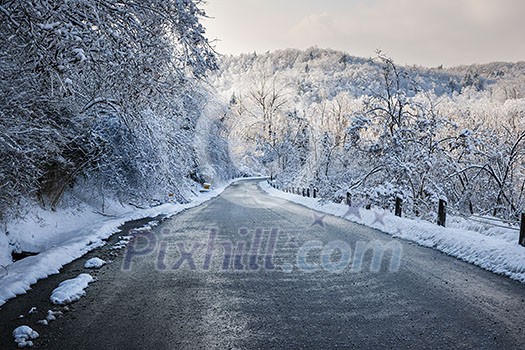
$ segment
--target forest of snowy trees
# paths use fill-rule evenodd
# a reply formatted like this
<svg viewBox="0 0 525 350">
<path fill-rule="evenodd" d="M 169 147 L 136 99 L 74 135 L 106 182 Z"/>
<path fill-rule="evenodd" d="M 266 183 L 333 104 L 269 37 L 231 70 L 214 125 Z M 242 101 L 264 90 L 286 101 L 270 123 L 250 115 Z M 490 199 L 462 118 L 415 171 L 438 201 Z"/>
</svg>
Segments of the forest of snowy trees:
<svg viewBox="0 0 525 350">
<path fill-rule="evenodd" d="M 177 201 L 184 201 L 189 183 L 202 182 L 213 176 L 231 177 L 234 171 L 229 162 L 226 142 L 221 137 L 225 127 L 216 119 L 210 91 L 202 81 L 208 72 L 217 68 L 217 58 L 199 21 L 205 15 L 201 8 L 201 0 L 105 1 L 86 0 L 56 1 L 6 1 L 0 3 L 0 150 L 2 157 L 0 164 L 0 222 L 20 214 L 35 202 L 49 210 L 58 207 L 67 192 L 76 192 L 77 197 L 101 206 L 105 197 L 146 205 L 171 193 Z M 203 138 L 196 130 L 198 124 L 208 127 L 207 137 Z"/>
<path fill-rule="evenodd" d="M 465 214 L 474 213 L 515 219 L 525 208 L 525 63 L 512 64 L 502 63 L 446 69 L 441 68 L 400 67 L 380 51 L 374 59 L 355 58 L 341 52 L 314 48 L 305 51 L 285 50 L 260 55 L 256 53 L 223 58 L 220 71 L 212 76 L 212 80 L 228 108 L 226 122 L 229 126 L 232 159 L 241 169 L 276 175 L 279 186 L 309 187 L 317 186 L 323 198 L 340 201 L 348 190 L 354 199 L 385 207 L 392 206 L 396 197 L 402 197 L 407 214 L 432 219 L 439 199 L 445 199 L 452 208 Z"/>
</svg>

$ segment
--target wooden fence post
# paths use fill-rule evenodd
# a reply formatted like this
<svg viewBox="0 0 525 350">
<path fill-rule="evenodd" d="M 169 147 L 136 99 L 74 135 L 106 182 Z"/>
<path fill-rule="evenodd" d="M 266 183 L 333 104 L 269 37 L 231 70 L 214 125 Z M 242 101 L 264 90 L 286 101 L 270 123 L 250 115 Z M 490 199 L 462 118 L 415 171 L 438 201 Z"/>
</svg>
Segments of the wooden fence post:
<svg viewBox="0 0 525 350">
<path fill-rule="evenodd" d="M 306 195 L 305 189 L 303 187 L 302 189 L 302 196 L 305 197 Z"/>
<path fill-rule="evenodd" d="M 351 204 L 351 196 L 350 192 L 346 192 L 346 204 L 349 206 L 351 206 L 352 202 Z"/>
<path fill-rule="evenodd" d="M 521 213 L 521 220 L 520 235 L 520 239 L 519 244 L 525 247 L 525 213 Z"/>
<path fill-rule="evenodd" d="M 441 226 L 445 227 L 446 223 L 446 208 L 447 202 L 441 199 L 439 201 L 438 216 L 438 220 L 437 224 L 440 226 Z"/>
<path fill-rule="evenodd" d="M 315 188 L 313 188 L 313 198 L 317 198 L 317 189 Z"/>
<path fill-rule="evenodd" d="M 310 197 L 310 188 L 307 188 L 307 192 L 305 193 L 307 193 L 307 197 Z"/>
<path fill-rule="evenodd" d="M 402 199 L 398 197 L 396 197 L 395 210 L 395 216 L 401 217 L 402 215 Z"/>
</svg>

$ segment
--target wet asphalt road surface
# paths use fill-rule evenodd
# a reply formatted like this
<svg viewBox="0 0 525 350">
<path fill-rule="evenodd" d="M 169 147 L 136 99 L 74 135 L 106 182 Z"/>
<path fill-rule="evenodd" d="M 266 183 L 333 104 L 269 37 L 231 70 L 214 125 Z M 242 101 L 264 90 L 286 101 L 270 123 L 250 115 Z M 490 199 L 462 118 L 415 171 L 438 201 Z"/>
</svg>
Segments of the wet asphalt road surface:
<svg viewBox="0 0 525 350">
<path fill-rule="evenodd" d="M 220 196 L 196 208 L 185 211 L 149 231 L 135 232 L 135 240 L 109 264 L 94 272 L 99 280 L 87 289 L 87 296 L 64 310 L 64 315 L 46 327 L 33 324 L 31 319 L 17 320 L 13 317 L 34 304 L 45 311 L 50 289 L 61 279 L 83 272 L 82 264 L 89 256 L 67 266 L 63 274 L 52 277 L 52 281 L 37 284 L 32 292 L 8 302 L 0 311 L 3 320 L 1 348 L 15 348 L 12 338 L 6 341 L 5 334 L 19 324 L 29 324 L 41 334 L 34 347 L 38 349 L 375 349 L 523 349 L 525 342 L 525 285 L 486 271 L 433 250 L 421 247 L 339 218 L 322 215 L 304 207 L 266 195 L 254 181 L 241 181 L 231 186 Z M 107 250 L 94 252 L 90 256 L 109 254 Z"/>
</svg>

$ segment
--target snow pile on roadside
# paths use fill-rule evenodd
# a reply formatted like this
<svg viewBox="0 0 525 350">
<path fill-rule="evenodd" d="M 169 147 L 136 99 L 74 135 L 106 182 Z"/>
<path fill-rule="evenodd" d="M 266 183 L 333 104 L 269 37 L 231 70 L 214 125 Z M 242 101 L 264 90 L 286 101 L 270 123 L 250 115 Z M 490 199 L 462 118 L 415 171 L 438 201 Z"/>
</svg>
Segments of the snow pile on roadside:
<svg viewBox="0 0 525 350">
<path fill-rule="evenodd" d="M 78 301 L 81 297 L 85 295 L 85 290 L 90 283 L 94 281 L 93 276 L 84 273 L 72 279 L 66 280 L 60 283 L 58 287 L 54 289 L 50 298 L 52 303 L 58 305 L 63 305 Z"/>
<path fill-rule="evenodd" d="M 79 258 L 88 252 L 105 244 L 103 240 L 118 232 L 120 226 L 129 221 L 162 215 L 169 217 L 189 208 L 195 207 L 217 196 L 232 183 L 241 179 L 235 179 L 220 187 L 195 196 L 191 202 L 183 204 L 169 203 L 146 209 L 134 209 L 111 218 L 90 212 L 73 212 L 67 215 L 45 212 L 47 216 L 54 215 L 56 225 L 46 218 L 43 225 L 32 224 L 14 226 L 11 230 L 22 230 L 27 231 L 27 240 L 19 243 L 24 250 L 39 252 L 38 255 L 28 257 L 6 266 L 7 272 L 0 280 L 0 306 L 4 304 L 7 300 L 24 293 L 38 280 L 59 272 L 60 268 L 66 264 Z M 7 251 L 0 251 L 0 255 L 8 255 Z M 69 231 L 63 231 L 64 227 L 68 227 Z"/>
<path fill-rule="evenodd" d="M 56 320 L 57 318 L 57 316 L 61 316 L 62 314 L 62 312 L 60 311 L 56 311 L 48 310 L 47 314 L 45 318 L 37 321 L 38 324 L 46 326 L 50 324 L 49 323 Z"/>
<path fill-rule="evenodd" d="M 31 328 L 28 326 L 24 325 L 16 328 L 13 332 L 14 341 L 19 345 L 17 346 L 21 348 L 24 347 L 32 347 L 33 345 L 32 339 L 33 340 L 39 338 L 39 334 Z"/>
<path fill-rule="evenodd" d="M 106 264 L 107 262 L 97 257 L 95 257 L 86 261 L 84 265 L 84 268 L 90 269 L 99 268 Z"/>
<path fill-rule="evenodd" d="M 127 246 L 133 238 L 133 236 L 129 235 L 125 235 L 127 236 L 119 236 L 119 241 L 112 246 L 111 249 L 112 250 L 118 250 L 126 248 Z M 148 225 L 143 228 L 145 230 L 151 230 L 151 226 L 149 225 Z M 133 231 L 142 231 L 142 229 L 136 229 Z"/>
<path fill-rule="evenodd" d="M 484 230 L 465 219 L 453 217 L 449 217 L 450 227 L 441 227 L 427 221 L 396 217 L 393 213 L 382 209 L 367 210 L 336 203 L 321 203 L 316 199 L 282 192 L 273 188 L 266 182 L 262 182 L 258 185 L 270 195 L 303 205 L 314 210 L 340 217 L 384 232 L 396 237 L 415 242 L 423 246 L 435 249 L 498 274 L 502 274 L 525 284 L 525 248 L 517 244 L 518 238 L 517 231 L 513 237 L 510 230 L 493 228 Z M 477 227 L 476 231 L 471 229 Z"/>
</svg>

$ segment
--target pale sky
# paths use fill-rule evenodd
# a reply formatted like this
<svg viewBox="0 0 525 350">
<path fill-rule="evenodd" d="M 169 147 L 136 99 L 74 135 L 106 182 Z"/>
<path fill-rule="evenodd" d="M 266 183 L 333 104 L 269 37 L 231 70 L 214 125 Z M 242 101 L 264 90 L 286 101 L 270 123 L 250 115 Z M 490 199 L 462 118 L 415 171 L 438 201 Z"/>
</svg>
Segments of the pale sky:
<svg viewBox="0 0 525 350">
<path fill-rule="evenodd" d="M 414 64 L 432 67 L 442 64 L 446 66 L 497 61 L 525 61 L 525 0 L 207 0 L 208 4 L 203 7 L 211 18 L 203 22 L 207 29 L 208 39 L 219 39 L 214 45 L 220 54 L 236 54 L 256 51 L 261 53 L 286 48 L 306 48 L 314 46 L 341 50 L 355 56 L 368 57 L 374 56 L 376 50 L 380 49 L 400 64 Z"/>
</svg>

